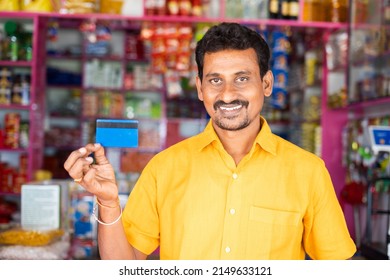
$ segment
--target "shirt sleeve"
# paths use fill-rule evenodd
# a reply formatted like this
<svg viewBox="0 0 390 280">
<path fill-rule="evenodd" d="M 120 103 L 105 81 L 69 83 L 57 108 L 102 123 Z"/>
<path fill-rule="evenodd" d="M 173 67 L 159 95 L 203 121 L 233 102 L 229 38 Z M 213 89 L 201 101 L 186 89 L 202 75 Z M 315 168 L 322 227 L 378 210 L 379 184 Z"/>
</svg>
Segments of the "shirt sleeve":
<svg viewBox="0 0 390 280">
<path fill-rule="evenodd" d="M 304 225 L 305 229 L 303 239 L 305 249 L 310 258 L 315 259 L 326 259 L 330 260 L 347 259 L 353 256 L 356 251 L 356 247 L 349 233 L 346 223 L 344 215 L 338 200 L 328 171 L 322 162 L 315 170 L 311 179 L 311 202 L 307 214 L 304 219 Z"/>
<path fill-rule="evenodd" d="M 156 182 L 153 170 L 153 160 L 151 160 L 143 171 L 131 193 L 124 209 L 122 221 L 127 239 L 131 245 L 140 251 L 148 255 L 152 253 L 159 245 L 159 219 L 156 200 Z"/>
</svg>

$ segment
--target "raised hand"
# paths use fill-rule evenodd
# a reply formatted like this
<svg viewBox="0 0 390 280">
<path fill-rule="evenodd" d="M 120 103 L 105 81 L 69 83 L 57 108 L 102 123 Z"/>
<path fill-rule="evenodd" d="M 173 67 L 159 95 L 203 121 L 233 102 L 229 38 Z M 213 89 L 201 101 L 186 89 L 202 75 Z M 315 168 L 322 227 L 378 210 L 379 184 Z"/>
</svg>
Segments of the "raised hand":
<svg viewBox="0 0 390 280">
<path fill-rule="evenodd" d="M 86 146 L 72 152 L 64 163 L 64 167 L 71 177 L 86 190 L 96 196 L 100 202 L 106 205 L 116 205 L 118 200 L 118 189 L 116 184 L 115 173 L 112 166 L 106 157 L 104 148 L 99 144 L 87 144 Z M 91 155 L 92 155 L 94 153 L 95 163 Z"/>
</svg>

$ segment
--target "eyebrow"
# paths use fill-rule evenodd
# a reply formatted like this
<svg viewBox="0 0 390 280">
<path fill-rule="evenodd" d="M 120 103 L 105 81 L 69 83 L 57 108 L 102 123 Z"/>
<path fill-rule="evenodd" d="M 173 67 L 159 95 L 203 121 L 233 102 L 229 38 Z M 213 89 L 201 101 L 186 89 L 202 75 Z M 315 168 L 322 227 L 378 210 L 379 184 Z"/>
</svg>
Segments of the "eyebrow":
<svg viewBox="0 0 390 280">
<path fill-rule="evenodd" d="M 243 75 L 248 75 L 252 73 L 251 71 L 247 70 L 241 70 L 243 71 L 239 71 L 233 74 L 236 76 Z M 204 76 L 206 77 L 218 77 L 222 75 L 219 73 L 209 73 Z"/>
</svg>

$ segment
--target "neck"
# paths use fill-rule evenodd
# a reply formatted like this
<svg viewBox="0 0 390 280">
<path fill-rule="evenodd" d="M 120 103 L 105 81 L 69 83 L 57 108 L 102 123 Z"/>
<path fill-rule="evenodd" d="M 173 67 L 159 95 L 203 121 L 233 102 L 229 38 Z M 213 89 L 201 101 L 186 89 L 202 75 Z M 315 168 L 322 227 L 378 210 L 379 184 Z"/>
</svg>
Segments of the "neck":
<svg viewBox="0 0 390 280">
<path fill-rule="evenodd" d="M 224 148 L 227 152 L 233 159 L 236 165 L 237 166 L 244 156 L 249 153 L 258 134 L 261 128 L 260 117 L 257 121 L 253 122 L 247 127 L 243 129 L 236 131 L 231 131 L 222 129 L 216 126 L 214 128 Z"/>
</svg>

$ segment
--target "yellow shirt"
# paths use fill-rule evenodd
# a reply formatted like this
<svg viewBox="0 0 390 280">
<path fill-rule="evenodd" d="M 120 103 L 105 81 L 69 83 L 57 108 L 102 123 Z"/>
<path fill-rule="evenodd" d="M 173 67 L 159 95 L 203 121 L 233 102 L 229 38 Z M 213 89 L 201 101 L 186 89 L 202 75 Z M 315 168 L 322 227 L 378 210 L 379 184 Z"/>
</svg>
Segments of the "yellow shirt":
<svg viewBox="0 0 390 280">
<path fill-rule="evenodd" d="M 163 151 L 154 157 L 145 168 L 131 194 L 124 211 L 122 219 L 128 241 L 141 252 L 150 254 L 160 245 L 160 259 L 304 259 L 306 253 L 313 259 L 347 259 L 355 254 L 356 248 L 350 236 L 329 175 L 322 160 L 314 155 L 273 134 L 266 121 L 262 118 L 262 127 L 250 152 L 236 166 L 231 156 L 225 151 L 210 122 L 202 133 L 181 142 Z"/>
</svg>

